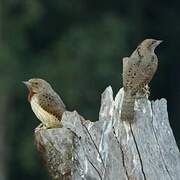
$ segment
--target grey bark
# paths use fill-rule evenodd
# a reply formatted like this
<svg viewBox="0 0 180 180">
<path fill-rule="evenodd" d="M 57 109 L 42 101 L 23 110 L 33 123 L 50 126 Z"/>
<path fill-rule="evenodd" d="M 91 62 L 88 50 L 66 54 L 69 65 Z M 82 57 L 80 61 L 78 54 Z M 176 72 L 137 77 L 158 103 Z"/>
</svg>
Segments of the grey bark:
<svg viewBox="0 0 180 180">
<path fill-rule="evenodd" d="M 37 146 L 40 151 L 43 155 L 52 178 L 53 179 L 90 180 L 180 180 L 180 154 L 177 146 L 169 123 L 167 109 L 167 103 L 165 99 L 158 100 L 150 102 L 145 96 L 145 98 L 137 99 L 135 103 L 135 122 L 132 124 L 120 121 L 120 115 L 123 96 L 123 89 L 120 90 L 113 100 L 113 92 L 111 87 L 107 87 L 102 95 L 101 106 L 99 116 L 99 120 L 96 122 L 91 122 L 86 120 L 75 111 L 73 112 L 65 112 L 62 119 L 63 127 L 64 128 L 43 130 L 36 133 L 35 135 Z"/>
</svg>

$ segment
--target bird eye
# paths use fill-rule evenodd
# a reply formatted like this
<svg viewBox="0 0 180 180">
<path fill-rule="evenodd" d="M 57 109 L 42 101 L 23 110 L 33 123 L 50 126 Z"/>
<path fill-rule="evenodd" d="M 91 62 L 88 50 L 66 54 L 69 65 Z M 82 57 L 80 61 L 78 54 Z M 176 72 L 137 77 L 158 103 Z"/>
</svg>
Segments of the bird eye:
<svg viewBox="0 0 180 180">
<path fill-rule="evenodd" d="M 36 85 L 38 85 L 38 82 L 33 83 Z"/>
</svg>

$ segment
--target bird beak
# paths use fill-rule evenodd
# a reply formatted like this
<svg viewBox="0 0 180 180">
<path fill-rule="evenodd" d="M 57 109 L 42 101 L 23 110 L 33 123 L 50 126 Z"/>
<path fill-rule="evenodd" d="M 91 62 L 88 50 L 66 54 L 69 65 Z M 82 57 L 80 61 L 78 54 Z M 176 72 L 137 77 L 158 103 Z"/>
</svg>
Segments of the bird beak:
<svg viewBox="0 0 180 180">
<path fill-rule="evenodd" d="M 154 44 L 153 43 L 152 47 L 153 52 L 157 46 L 164 41 L 160 40 L 156 40 Z"/>
<path fill-rule="evenodd" d="M 156 45 L 157 46 L 164 41 L 162 40 L 157 40 Z"/>
<path fill-rule="evenodd" d="M 29 89 L 30 83 L 27 81 L 22 81 L 23 85 L 24 83 Z"/>
</svg>

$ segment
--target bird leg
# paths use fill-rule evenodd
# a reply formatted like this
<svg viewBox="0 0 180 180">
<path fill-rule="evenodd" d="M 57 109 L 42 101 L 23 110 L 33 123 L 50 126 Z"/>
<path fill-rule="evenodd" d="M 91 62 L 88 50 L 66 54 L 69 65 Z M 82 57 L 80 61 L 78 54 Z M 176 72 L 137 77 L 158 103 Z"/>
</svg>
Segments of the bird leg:
<svg viewBox="0 0 180 180">
<path fill-rule="evenodd" d="M 45 129 L 47 129 L 47 127 L 41 123 L 42 124 L 40 124 L 35 128 L 35 132 Z"/>
<path fill-rule="evenodd" d="M 150 94 L 149 87 L 148 85 L 144 85 L 146 86 L 142 86 L 144 87 L 142 88 L 137 92 L 136 96 L 137 100 L 139 98 L 149 97 Z"/>
</svg>

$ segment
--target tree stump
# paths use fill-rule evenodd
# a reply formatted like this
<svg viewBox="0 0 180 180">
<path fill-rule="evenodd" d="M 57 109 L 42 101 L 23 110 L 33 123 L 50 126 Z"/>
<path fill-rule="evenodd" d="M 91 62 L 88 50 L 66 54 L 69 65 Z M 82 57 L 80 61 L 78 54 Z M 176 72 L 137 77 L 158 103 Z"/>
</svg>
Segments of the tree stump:
<svg viewBox="0 0 180 180">
<path fill-rule="evenodd" d="M 66 111 L 63 115 L 62 120 L 63 128 L 42 130 L 35 133 L 35 139 L 38 149 L 43 156 L 45 160 L 52 179 L 67 180 L 180 180 L 180 154 L 177 146 L 169 123 L 167 109 L 167 103 L 165 99 L 153 101 L 149 101 L 146 97 L 136 100 L 135 105 L 135 121 L 131 124 L 120 120 L 121 107 L 124 93 L 123 88 L 119 91 L 114 100 L 112 88 L 108 86 L 102 95 L 100 112 L 98 121 L 94 122 L 86 120 L 75 111 L 70 113 Z"/>
</svg>

